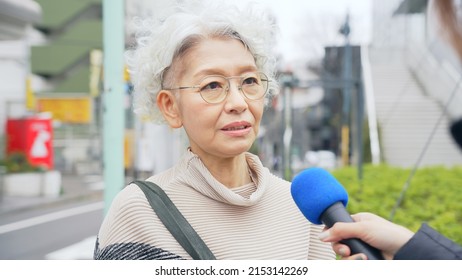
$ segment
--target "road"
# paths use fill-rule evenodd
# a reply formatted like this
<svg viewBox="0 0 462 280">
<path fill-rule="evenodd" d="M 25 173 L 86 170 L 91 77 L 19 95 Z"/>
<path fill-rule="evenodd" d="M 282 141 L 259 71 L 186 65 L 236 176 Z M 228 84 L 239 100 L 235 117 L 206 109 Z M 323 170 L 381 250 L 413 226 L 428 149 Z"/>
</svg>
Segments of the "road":
<svg viewBox="0 0 462 280">
<path fill-rule="evenodd" d="M 60 259 L 90 259 L 92 256 L 95 239 L 103 218 L 103 202 L 98 201 L 94 202 L 84 202 L 42 210 L 19 214 L 15 217 L 9 217 L 0 224 L 0 259 L 20 260 L 24 259 L 29 260 Z"/>
</svg>

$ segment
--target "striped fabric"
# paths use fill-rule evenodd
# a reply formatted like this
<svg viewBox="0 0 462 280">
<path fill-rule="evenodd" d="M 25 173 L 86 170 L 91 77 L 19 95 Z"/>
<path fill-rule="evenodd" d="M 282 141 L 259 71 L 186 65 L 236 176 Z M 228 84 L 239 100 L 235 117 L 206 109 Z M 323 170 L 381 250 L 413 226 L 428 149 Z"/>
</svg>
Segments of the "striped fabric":
<svg viewBox="0 0 462 280">
<path fill-rule="evenodd" d="M 336 259 L 330 244 L 319 241 L 318 236 L 323 227 L 314 225 L 305 219 L 293 201 L 290 192 L 290 183 L 271 174 L 268 169 L 263 167 L 258 157 L 249 153 L 245 155 L 255 183 L 231 189 L 223 185 L 214 178 L 196 155 L 188 151 L 176 166 L 148 179 L 161 186 L 218 259 Z M 137 186 L 132 184 L 123 189 L 116 197 L 101 227 L 95 252 L 95 259 L 192 259 L 162 224 L 148 203 L 143 193 Z"/>
</svg>

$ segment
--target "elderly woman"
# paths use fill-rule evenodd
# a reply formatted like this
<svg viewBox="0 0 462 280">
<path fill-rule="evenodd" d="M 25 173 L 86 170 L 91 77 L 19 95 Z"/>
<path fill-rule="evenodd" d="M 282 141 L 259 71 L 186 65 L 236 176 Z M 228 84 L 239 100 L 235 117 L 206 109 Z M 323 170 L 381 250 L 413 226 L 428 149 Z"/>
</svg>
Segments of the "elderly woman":
<svg viewBox="0 0 462 280">
<path fill-rule="evenodd" d="M 270 50 L 274 29 L 273 21 L 266 15 L 256 11 L 251 7 L 241 10 L 226 5 L 213 3 L 206 6 L 183 8 L 176 7 L 175 12 L 161 21 L 145 26 L 146 30 L 141 30 L 137 48 L 128 54 L 134 77 L 137 112 L 156 120 L 161 118 L 172 128 L 184 128 L 189 140 L 189 146 L 184 155 L 174 167 L 148 179 L 161 187 L 209 248 L 217 259 L 334 259 L 335 255 L 330 244 L 322 242 L 317 238 L 323 227 L 314 225 L 305 219 L 291 198 L 290 183 L 273 175 L 262 164 L 258 157 L 247 152 L 257 137 L 266 99 L 278 88 L 274 76 L 275 61 Z M 143 192 L 138 186 L 131 184 L 120 192 L 114 201 L 100 229 L 95 255 L 95 259 L 192 259 L 166 228 L 151 208 Z"/>
</svg>

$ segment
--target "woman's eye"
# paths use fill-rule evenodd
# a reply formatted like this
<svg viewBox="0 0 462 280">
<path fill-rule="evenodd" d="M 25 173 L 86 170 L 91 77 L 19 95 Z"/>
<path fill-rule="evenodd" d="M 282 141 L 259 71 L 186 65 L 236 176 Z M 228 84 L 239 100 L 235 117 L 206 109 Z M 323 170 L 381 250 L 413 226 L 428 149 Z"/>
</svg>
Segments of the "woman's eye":
<svg viewBox="0 0 462 280">
<path fill-rule="evenodd" d="M 222 87 L 222 85 L 218 82 L 212 82 L 210 83 L 205 86 L 200 89 L 202 90 L 214 90 L 221 89 Z"/>
<path fill-rule="evenodd" d="M 249 77 L 243 80 L 243 85 L 251 85 L 258 84 L 258 80 L 254 77 Z"/>
</svg>

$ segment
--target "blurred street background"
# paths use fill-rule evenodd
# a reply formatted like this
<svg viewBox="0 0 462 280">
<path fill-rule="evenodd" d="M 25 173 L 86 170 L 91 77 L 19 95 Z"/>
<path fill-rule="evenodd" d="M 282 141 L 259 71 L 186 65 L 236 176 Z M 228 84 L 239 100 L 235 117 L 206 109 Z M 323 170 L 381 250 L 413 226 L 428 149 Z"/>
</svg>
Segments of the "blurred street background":
<svg viewBox="0 0 462 280">
<path fill-rule="evenodd" d="M 115 64 L 110 65 L 105 55 L 119 54 L 134 44 L 134 18 L 154 16 L 176 0 L 78 0 L 0 0 L 0 259 L 91 259 L 98 229 L 114 195 L 133 179 L 144 179 L 173 165 L 185 149 L 187 139 L 183 133 L 137 119 L 132 111 L 132 88 L 130 76 L 124 67 L 123 55 L 111 56 Z M 279 57 L 279 81 L 282 89 L 265 111 L 260 134 L 251 151 L 259 156 L 264 164 L 276 174 L 290 181 L 301 170 L 315 165 L 331 170 L 348 167 L 354 168 L 359 180 L 363 175 L 363 166 L 385 165 L 403 168 L 422 168 L 430 166 L 462 166 L 462 153 L 448 131 L 451 121 L 462 117 L 462 90 L 459 86 L 462 68 L 455 53 L 441 36 L 436 17 L 427 0 L 333 0 L 315 1 L 307 0 L 261 1 L 272 14 L 281 31 L 274 44 Z M 114 75 L 105 69 L 116 70 Z"/>
</svg>

